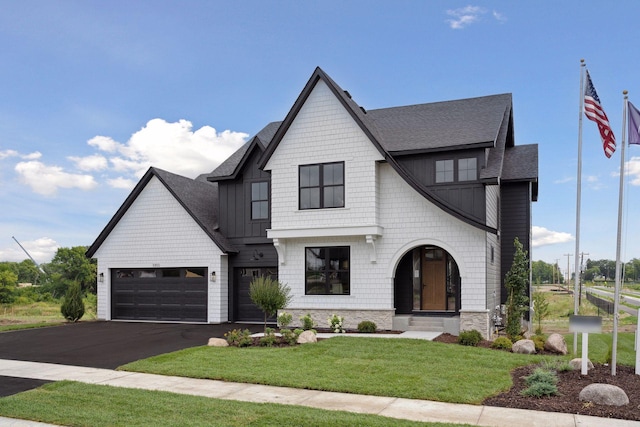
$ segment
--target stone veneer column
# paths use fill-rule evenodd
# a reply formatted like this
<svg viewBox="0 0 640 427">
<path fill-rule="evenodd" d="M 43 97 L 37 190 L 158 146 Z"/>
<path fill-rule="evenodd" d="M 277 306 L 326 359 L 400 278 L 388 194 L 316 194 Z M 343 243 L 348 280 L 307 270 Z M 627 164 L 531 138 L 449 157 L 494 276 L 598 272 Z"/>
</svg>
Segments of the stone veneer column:
<svg viewBox="0 0 640 427">
<path fill-rule="evenodd" d="M 483 335 L 484 339 L 489 339 L 491 335 L 490 326 L 490 315 L 489 310 L 460 310 L 460 331 L 478 330 Z"/>
</svg>

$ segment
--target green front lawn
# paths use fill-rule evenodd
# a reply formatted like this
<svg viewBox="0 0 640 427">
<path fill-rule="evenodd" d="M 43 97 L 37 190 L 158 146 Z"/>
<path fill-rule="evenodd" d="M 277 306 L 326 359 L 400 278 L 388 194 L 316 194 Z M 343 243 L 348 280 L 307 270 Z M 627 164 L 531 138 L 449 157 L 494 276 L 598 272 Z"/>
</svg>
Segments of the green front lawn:
<svg viewBox="0 0 640 427">
<path fill-rule="evenodd" d="M 67 382 L 59 382 L 45 385 L 37 389 L 0 399 L 0 415 L 65 425 L 98 427 L 103 426 L 168 426 L 286 426 L 290 425 L 309 426 L 368 426 L 379 427 L 406 426 L 453 427 L 455 424 L 433 423 L 420 423 L 377 416 L 286 405 L 249 403 L 175 394 L 166 392 L 149 391 Z"/>
<path fill-rule="evenodd" d="M 313 344 L 284 348 L 229 348 L 196 347 L 131 363 L 119 368 L 123 370 L 169 375 L 332 391 L 460 403 L 479 404 L 487 397 L 508 389 L 512 385 L 510 371 L 514 368 L 542 360 L 543 356 L 513 354 L 508 352 L 419 340 L 342 337 L 336 337 Z"/>
</svg>

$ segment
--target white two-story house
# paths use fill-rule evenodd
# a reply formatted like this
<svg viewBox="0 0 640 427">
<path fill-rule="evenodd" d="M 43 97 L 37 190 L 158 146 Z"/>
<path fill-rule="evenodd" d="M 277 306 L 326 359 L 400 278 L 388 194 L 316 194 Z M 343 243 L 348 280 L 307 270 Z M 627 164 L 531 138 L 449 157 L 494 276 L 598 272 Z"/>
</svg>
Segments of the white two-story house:
<svg viewBox="0 0 640 427">
<path fill-rule="evenodd" d="M 259 314 L 246 296 L 251 278 L 264 274 L 273 275 L 291 288 L 293 299 L 286 311 L 294 314 L 294 320 L 309 313 L 321 327 L 332 313 L 344 316 L 346 328 L 355 328 L 361 320 L 373 320 L 380 329 L 436 329 L 456 334 L 461 330 L 476 329 L 490 336 L 495 308 L 505 301 L 504 278 L 512 263 L 516 236 L 528 251 L 531 243 L 531 203 L 537 199 L 537 145 L 515 145 L 511 94 L 507 94 L 366 111 L 362 108 L 322 70 L 317 67 L 284 120 L 270 124 L 209 175 L 197 178 L 197 187 L 212 192 L 213 223 L 206 225 L 192 209 L 188 212 L 196 225 L 200 224 L 202 238 L 214 242 L 208 253 L 198 252 L 190 263 L 168 246 L 162 260 L 181 259 L 180 266 L 201 267 L 207 304 L 204 321 L 259 321 Z M 104 319 L 116 318 L 118 302 L 112 286 L 119 263 L 129 259 L 123 246 L 110 237 L 127 211 L 127 202 L 87 253 L 96 257 L 106 279 L 97 285 Z M 135 320 L 135 284 L 126 291 L 134 314 L 121 317 Z M 101 262 L 100 253 L 110 253 L 109 264 Z M 128 201 L 130 206 L 136 205 L 135 189 Z M 166 191 L 166 197 L 177 199 L 176 191 Z M 136 270 L 150 269 L 147 259 Z M 145 193 L 144 185 L 136 194 Z"/>
</svg>

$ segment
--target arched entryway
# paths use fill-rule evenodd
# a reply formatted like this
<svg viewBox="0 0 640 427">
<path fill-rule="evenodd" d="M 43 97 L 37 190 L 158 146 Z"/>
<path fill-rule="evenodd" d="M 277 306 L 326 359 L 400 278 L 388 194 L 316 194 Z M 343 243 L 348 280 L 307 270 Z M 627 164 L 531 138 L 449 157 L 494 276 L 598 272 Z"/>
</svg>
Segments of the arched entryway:
<svg viewBox="0 0 640 427">
<path fill-rule="evenodd" d="M 414 247 L 402 257 L 396 269 L 394 283 L 394 301 L 397 314 L 436 313 L 444 313 L 457 314 L 460 309 L 460 294 L 461 284 L 459 268 L 453 256 L 444 249 L 433 245 Z"/>
</svg>

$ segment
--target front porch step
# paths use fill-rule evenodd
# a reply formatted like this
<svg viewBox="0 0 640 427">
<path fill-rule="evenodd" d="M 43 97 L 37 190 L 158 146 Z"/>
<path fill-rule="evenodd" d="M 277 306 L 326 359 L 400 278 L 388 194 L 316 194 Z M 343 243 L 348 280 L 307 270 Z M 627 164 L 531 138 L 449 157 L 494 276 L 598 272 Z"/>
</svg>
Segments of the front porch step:
<svg viewBox="0 0 640 427">
<path fill-rule="evenodd" d="M 408 324 L 408 330 L 413 331 L 424 331 L 445 332 L 445 327 L 444 318 L 438 317 L 410 316 Z"/>
</svg>

